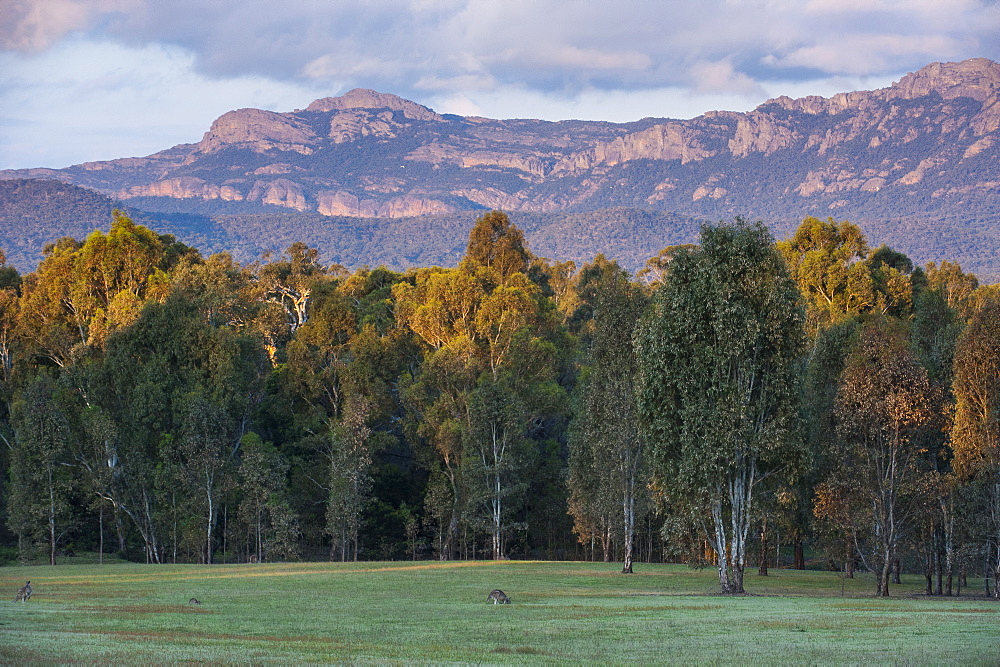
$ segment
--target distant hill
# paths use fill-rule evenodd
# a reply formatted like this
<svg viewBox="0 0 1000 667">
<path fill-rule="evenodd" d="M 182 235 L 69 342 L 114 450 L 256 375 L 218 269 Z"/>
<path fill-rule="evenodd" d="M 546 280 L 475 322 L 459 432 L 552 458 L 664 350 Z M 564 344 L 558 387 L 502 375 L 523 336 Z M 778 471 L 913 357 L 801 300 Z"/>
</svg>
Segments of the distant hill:
<svg viewBox="0 0 1000 667">
<path fill-rule="evenodd" d="M 403 269 L 415 266 L 455 265 L 464 253 L 469 231 L 481 211 L 386 219 L 324 216 L 313 212 L 300 213 L 266 205 L 254 213 L 183 212 L 169 205 L 175 201 L 131 200 L 123 204 L 91 190 L 55 180 L 0 180 L 0 247 L 21 273 L 35 269 L 45 245 L 67 235 L 81 240 L 95 229 L 108 229 L 114 207 L 122 208 L 138 221 L 161 233 L 169 233 L 206 254 L 226 250 L 243 262 L 260 258 L 265 252 L 279 253 L 297 240 L 318 248 L 324 261 L 353 268 L 364 265 Z M 581 264 L 601 252 L 618 259 L 624 265 L 635 270 L 666 245 L 695 241 L 701 221 L 668 213 L 618 208 L 578 213 L 512 213 L 512 220 L 523 229 L 534 253 L 557 260 L 573 259 Z M 152 207 L 159 202 L 159 211 L 138 209 L 137 203 Z"/>
<path fill-rule="evenodd" d="M 451 240 L 423 239 L 434 246 L 463 245 L 467 222 L 484 209 L 499 208 L 536 225 L 535 250 L 556 257 L 582 252 L 584 236 L 612 256 L 614 251 L 599 244 L 625 228 L 662 236 L 664 230 L 688 229 L 679 221 L 731 219 L 735 214 L 766 220 L 780 237 L 807 215 L 851 220 L 861 225 L 875 243 L 885 242 L 911 255 L 918 263 L 949 258 L 988 279 L 1000 276 L 1000 67 L 983 58 L 954 63 L 934 63 L 885 89 L 797 99 L 778 97 L 747 113 L 711 112 L 690 120 L 651 118 L 624 124 L 588 121 L 497 120 L 446 115 L 392 95 L 362 89 L 315 101 L 305 109 L 284 113 L 242 108 L 219 117 L 198 143 L 181 145 L 146 157 L 87 163 L 59 170 L 31 169 L 0 172 L 0 179 L 49 178 L 89 187 L 141 209 L 170 214 L 178 225 L 182 214 L 203 217 L 187 220 L 193 234 L 198 219 L 214 221 L 202 231 L 207 241 L 237 238 L 263 248 L 268 240 L 249 230 L 264 218 L 287 220 L 274 213 L 303 214 L 301 229 L 327 230 L 329 252 L 340 256 L 339 248 L 364 249 L 366 238 L 405 244 L 405 232 L 425 225 Z M 634 247 L 661 245 L 659 239 L 633 237 Z M 409 248 L 403 257 L 422 256 L 419 249 Z M 552 229 L 539 215 L 555 215 Z"/>
</svg>

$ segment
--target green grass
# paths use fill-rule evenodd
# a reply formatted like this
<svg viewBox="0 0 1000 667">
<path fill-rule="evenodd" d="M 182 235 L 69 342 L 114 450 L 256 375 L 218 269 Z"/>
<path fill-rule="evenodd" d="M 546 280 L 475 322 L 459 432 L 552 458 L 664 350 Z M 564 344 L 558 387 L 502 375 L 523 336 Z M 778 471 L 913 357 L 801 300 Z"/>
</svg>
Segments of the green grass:
<svg viewBox="0 0 1000 667">
<path fill-rule="evenodd" d="M 78 661 L 112 663 L 160 662 L 561 663 L 933 663 L 995 663 L 1000 626 L 1000 604 L 981 598 L 925 598 L 920 577 L 905 578 L 889 600 L 872 598 L 873 582 L 867 575 L 844 581 L 836 573 L 772 570 L 769 578 L 747 574 L 748 597 L 717 597 L 713 571 L 666 565 L 638 565 L 636 575 L 620 575 L 613 564 L 538 562 L 321 563 L 205 566 L 71 565 L 0 568 L 0 590 L 9 598 L 0 601 L 0 664 Z M 35 593 L 27 604 L 10 602 L 25 579 L 31 579 Z M 501 588 L 514 599 L 510 607 L 485 603 L 492 588 Z M 191 597 L 200 599 L 201 607 L 186 604 Z"/>
</svg>

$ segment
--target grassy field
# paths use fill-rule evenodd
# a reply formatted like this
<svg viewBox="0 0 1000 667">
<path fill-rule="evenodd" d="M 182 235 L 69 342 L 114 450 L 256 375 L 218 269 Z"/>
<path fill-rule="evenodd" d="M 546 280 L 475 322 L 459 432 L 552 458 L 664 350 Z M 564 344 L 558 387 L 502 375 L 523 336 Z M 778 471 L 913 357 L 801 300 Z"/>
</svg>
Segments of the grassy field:
<svg viewBox="0 0 1000 667">
<path fill-rule="evenodd" d="M 637 565 L 634 576 L 620 575 L 613 563 L 481 562 L 318 563 L 204 566 L 72 565 L 0 568 L 0 589 L 8 599 L 0 602 L 0 663 L 59 662 L 155 662 L 558 663 L 817 663 L 997 663 L 1000 632 L 1000 604 L 983 598 L 929 598 L 922 596 L 922 578 L 907 577 L 888 600 L 871 598 L 874 585 L 869 575 L 844 581 L 835 573 L 772 569 L 770 577 L 747 576 L 748 597 L 717 597 L 714 572 L 671 565 Z M 510 607 L 485 603 L 492 588 L 502 588 L 514 600 Z M 10 601 L 27 578 L 33 582 L 34 596 L 25 604 Z M 187 603 L 192 596 L 203 602 L 199 607 Z"/>
</svg>

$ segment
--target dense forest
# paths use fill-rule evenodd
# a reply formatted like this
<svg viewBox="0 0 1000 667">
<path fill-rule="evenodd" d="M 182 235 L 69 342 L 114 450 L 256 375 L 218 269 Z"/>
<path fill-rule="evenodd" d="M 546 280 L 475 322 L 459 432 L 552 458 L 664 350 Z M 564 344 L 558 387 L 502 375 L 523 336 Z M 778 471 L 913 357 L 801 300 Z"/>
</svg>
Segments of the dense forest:
<svg viewBox="0 0 1000 667">
<path fill-rule="evenodd" d="M 852 575 L 857 567 L 876 572 L 881 595 L 901 569 L 923 572 L 929 594 L 957 594 L 967 573 L 984 574 L 990 595 L 1000 574 L 1000 293 L 949 261 L 917 268 L 905 254 L 869 242 L 852 223 L 807 218 L 790 239 L 776 243 L 763 226 L 742 221 L 702 227 L 699 243 L 665 248 L 634 275 L 601 254 L 581 265 L 535 257 L 506 215 L 495 210 L 477 219 L 457 267 L 346 269 L 320 262 L 320 250 L 295 242 L 282 255 L 243 265 L 224 252 L 209 256 L 114 212 L 109 231 L 49 243 L 36 271 L 21 275 L 0 256 L 0 461 L 5 480 L 0 555 L 8 560 L 47 557 L 52 564 L 85 550 L 150 563 L 295 560 L 534 558 L 619 560 L 628 573 L 634 562 L 668 560 L 717 567 L 724 591 L 742 593 L 744 569 L 811 563 Z"/>
</svg>

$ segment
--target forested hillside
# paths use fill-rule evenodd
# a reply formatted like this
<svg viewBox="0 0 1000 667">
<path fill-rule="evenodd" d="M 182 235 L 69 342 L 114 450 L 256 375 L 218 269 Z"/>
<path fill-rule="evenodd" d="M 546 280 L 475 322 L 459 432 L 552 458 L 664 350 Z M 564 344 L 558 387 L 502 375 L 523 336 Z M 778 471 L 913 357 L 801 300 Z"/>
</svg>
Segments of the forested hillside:
<svg viewBox="0 0 1000 667">
<path fill-rule="evenodd" d="M 743 221 L 702 228 L 696 244 L 672 245 L 651 256 L 637 279 L 603 254 L 580 264 L 539 259 L 507 216 L 495 210 L 477 219 L 455 266 L 348 271 L 301 242 L 265 262 L 241 263 L 224 252 L 208 255 L 115 213 L 109 230 L 51 243 L 36 271 L 21 275 L 0 258 L 0 464 L 4 478 L 2 555 L 60 561 L 79 551 L 101 551 L 152 563 L 314 559 L 590 558 L 634 562 L 665 559 L 718 566 L 723 590 L 739 594 L 747 566 L 766 571 L 783 544 L 793 552 L 795 565 L 876 570 L 882 595 L 900 568 L 927 574 L 928 593 L 953 593 L 967 572 L 985 572 L 991 594 L 1000 571 L 1000 454 L 996 415 L 1000 401 L 1000 294 L 950 262 L 918 268 L 906 255 L 871 241 L 853 224 L 807 218 L 789 239 L 776 244 L 764 226 Z"/>
<path fill-rule="evenodd" d="M 267 253 L 277 254 L 298 241 L 317 249 L 323 263 L 338 263 L 352 269 L 367 265 L 402 270 L 418 266 L 455 266 L 463 255 L 469 231 L 481 210 L 435 215 L 382 219 L 323 215 L 313 212 L 296 212 L 277 206 L 231 207 L 162 198 L 132 198 L 126 206 L 89 189 L 45 179 L 0 179 L 0 238 L 9 262 L 23 272 L 33 270 L 41 259 L 44 246 L 63 236 L 82 238 L 105 224 L 115 206 L 127 211 L 132 219 L 162 234 L 170 234 L 205 253 L 226 251 L 245 264 L 262 258 Z M 701 221 L 666 212 L 629 209 L 607 209 L 580 213 L 517 213 L 512 216 L 538 254 L 556 261 L 572 260 L 581 263 L 602 251 L 617 257 L 624 267 L 634 271 L 665 245 L 694 241 Z"/>
</svg>

